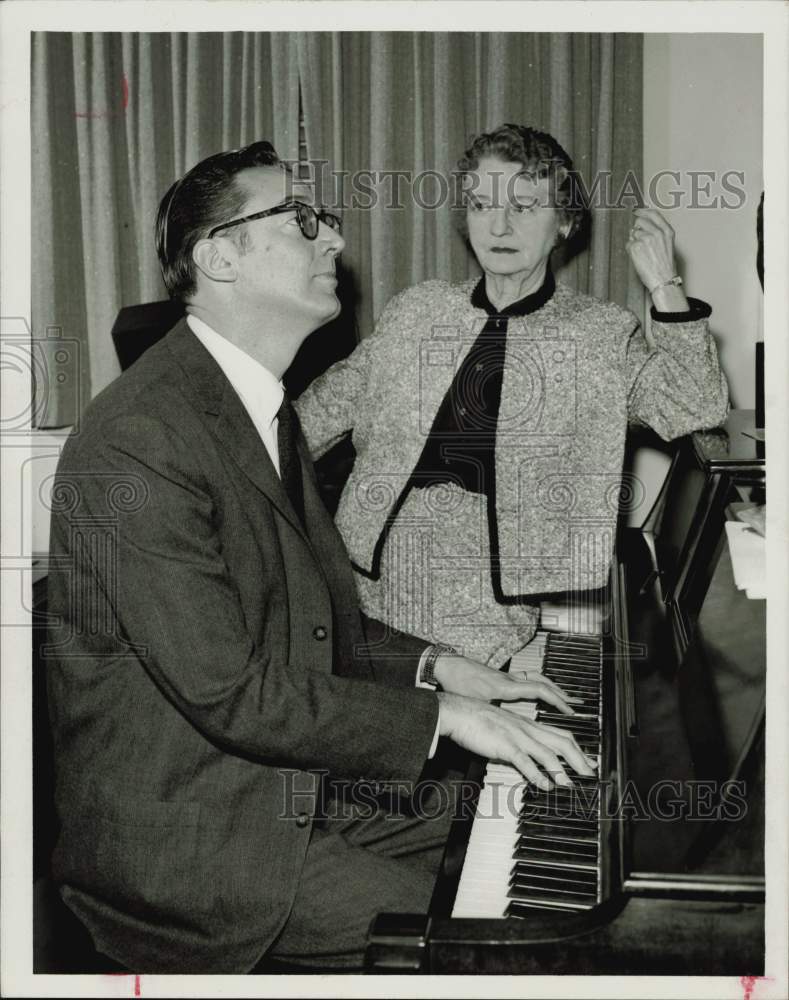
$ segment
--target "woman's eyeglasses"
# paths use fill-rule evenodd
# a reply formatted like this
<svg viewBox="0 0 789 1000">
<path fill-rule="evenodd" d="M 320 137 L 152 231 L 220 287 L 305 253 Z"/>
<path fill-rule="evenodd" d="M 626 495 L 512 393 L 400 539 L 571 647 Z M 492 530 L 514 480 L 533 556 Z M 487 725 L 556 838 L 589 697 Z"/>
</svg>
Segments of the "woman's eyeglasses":
<svg viewBox="0 0 789 1000">
<path fill-rule="evenodd" d="M 316 209 L 306 203 L 295 201 L 290 201 L 274 207 L 212 227 L 208 234 L 208 239 L 212 238 L 220 231 L 246 223 L 278 214 L 295 211 L 299 227 L 303 236 L 310 241 L 317 238 L 320 223 L 324 223 L 337 233 L 341 231 L 341 218 L 323 209 Z"/>
</svg>

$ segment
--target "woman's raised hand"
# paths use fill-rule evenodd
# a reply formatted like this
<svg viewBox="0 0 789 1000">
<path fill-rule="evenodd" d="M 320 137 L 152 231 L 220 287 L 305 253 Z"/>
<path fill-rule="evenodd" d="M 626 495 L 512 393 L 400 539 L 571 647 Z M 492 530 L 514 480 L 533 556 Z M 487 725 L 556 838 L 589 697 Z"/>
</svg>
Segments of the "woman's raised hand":
<svg viewBox="0 0 789 1000">
<path fill-rule="evenodd" d="M 675 231 L 657 209 L 646 207 L 633 210 L 634 220 L 626 248 L 640 279 L 652 296 L 655 307 L 661 311 L 678 312 L 688 310 L 687 298 L 681 288 L 667 282 L 677 275 L 674 247 Z"/>
</svg>

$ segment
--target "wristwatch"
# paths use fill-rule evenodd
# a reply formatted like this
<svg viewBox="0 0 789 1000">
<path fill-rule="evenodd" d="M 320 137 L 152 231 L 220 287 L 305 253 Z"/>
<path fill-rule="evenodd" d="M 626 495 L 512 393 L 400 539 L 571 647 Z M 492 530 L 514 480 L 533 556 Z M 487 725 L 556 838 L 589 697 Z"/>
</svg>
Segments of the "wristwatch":
<svg viewBox="0 0 789 1000">
<path fill-rule="evenodd" d="M 674 275 L 674 276 L 658 284 L 648 291 L 651 296 L 658 290 L 669 285 L 680 286 L 684 283 L 682 277 L 678 275 Z"/>
<path fill-rule="evenodd" d="M 454 647 L 441 643 L 437 643 L 428 647 L 421 664 L 419 678 L 420 684 L 426 684 L 436 689 L 440 688 L 440 684 L 435 677 L 434 671 L 436 662 L 439 657 L 444 654 L 457 655 L 457 651 Z"/>
</svg>

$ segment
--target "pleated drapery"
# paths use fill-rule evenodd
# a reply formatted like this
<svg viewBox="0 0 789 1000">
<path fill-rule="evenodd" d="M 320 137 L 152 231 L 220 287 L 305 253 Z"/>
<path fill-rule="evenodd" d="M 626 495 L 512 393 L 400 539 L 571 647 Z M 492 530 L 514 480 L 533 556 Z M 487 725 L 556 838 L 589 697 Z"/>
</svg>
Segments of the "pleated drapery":
<svg viewBox="0 0 789 1000">
<path fill-rule="evenodd" d="M 152 236 L 158 201 L 173 181 L 206 155 L 268 137 L 284 160 L 298 160 L 300 101 L 311 173 L 323 200 L 344 209 L 344 268 L 353 286 L 357 332 L 365 337 L 391 295 L 427 277 L 460 280 L 477 271 L 458 229 L 451 172 L 473 134 L 508 121 L 548 129 L 571 154 L 588 187 L 617 194 L 628 172 L 640 180 L 642 155 L 641 35 L 621 34 L 371 32 L 367 33 L 230 33 L 39 33 L 33 35 L 33 330 L 50 354 L 65 342 L 77 345 L 75 375 L 49 384 L 42 426 L 73 424 L 85 403 L 119 373 L 109 331 L 120 306 L 164 298 Z M 558 276 L 578 289 L 642 310 L 643 295 L 624 253 L 632 201 L 624 209 L 595 208 L 590 247 L 563 267 Z"/>
</svg>

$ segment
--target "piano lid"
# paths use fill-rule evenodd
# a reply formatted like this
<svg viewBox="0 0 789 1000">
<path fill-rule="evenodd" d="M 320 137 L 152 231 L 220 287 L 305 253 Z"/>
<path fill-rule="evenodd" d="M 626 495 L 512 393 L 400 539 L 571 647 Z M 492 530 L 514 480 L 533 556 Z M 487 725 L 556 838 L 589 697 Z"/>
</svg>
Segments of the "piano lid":
<svg viewBox="0 0 789 1000">
<path fill-rule="evenodd" d="M 729 874 L 745 878 L 763 878 L 764 807 L 763 802 L 763 728 L 765 685 L 765 601 L 751 600 L 734 585 L 728 547 L 723 544 L 697 619 L 691 623 L 689 643 L 679 659 L 667 630 L 658 626 L 660 615 L 649 610 L 655 594 L 630 593 L 629 618 L 648 653 L 644 659 L 632 661 L 639 725 L 639 735 L 627 740 L 627 785 L 630 796 L 624 807 L 628 825 L 628 882 L 649 876 Z M 682 608 L 663 609 L 669 618 L 682 613 Z"/>
</svg>

